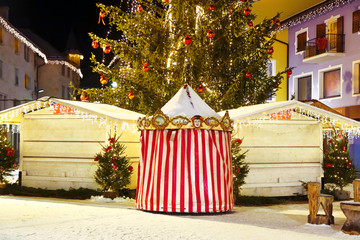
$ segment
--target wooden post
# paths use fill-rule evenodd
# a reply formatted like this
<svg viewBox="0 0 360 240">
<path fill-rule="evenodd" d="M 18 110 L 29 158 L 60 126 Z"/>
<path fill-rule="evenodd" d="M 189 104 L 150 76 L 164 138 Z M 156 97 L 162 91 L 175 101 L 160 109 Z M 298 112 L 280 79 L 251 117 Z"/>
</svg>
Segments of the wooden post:
<svg viewBox="0 0 360 240">
<path fill-rule="evenodd" d="M 354 202 L 360 202 L 360 179 L 355 179 L 353 182 L 354 198 Z"/>
<path fill-rule="evenodd" d="M 326 225 L 334 224 L 334 217 L 332 216 L 333 206 L 333 196 L 330 195 L 320 194 L 320 183 L 316 182 L 309 182 L 308 185 L 308 192 L 309 208 L 308 223 L 315 224 L 328 224 Z M 320 206 L 321 205 L 324 210 L 325 214 L 326 215 L 323 215 L 317 214 Z"/>
</svg>

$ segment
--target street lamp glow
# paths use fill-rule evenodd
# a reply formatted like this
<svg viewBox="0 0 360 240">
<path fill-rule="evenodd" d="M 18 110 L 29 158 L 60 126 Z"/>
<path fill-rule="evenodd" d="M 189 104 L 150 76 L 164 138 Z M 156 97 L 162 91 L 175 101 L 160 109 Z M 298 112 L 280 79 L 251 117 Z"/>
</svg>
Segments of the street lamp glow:
<svg viewBox="0 0 360 240">
<path fill-rule="evenodd" d="M 115 82 L 112 82 L 111 85 L 114 89 L 115 88 L 119 85 Z"/>
</svg>

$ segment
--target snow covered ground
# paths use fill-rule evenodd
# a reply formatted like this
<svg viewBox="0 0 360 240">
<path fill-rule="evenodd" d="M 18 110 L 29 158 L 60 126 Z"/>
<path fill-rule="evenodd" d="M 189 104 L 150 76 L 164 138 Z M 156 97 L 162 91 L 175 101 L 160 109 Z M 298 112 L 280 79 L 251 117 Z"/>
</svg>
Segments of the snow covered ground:
<svg viewBox="0 0 360 240">
<path fill-rule="evenodd" d="M 15 239 L 59 239 L 63 240 L 80 239 L 218 239 L 253 239 L 257 240 L 274 239 L 304 240 L 309 239 L 319 240 L 344 239 L 360 239 L 360 237 L 347 235 L 340 231 L 345 218 L 339 207 L 339 201 L 334 204 L 335 225 L 329 226 L 323 225 L 319 226 L 307 224 L 308 204 L 302 204 L 280 205 L 263 207 L 236 207 L 233 212 L 225 214 L 191 215 L 153 213 L 136 210 L 134 201 L 121 199 L 114 201 L 109 201 L 99 198 L 95 198 L 88 200 L 68 200 L 45 198 L 37 198 L 6 196 L 0 196 L 0 239 L 10 240 Z"/>
</svg>

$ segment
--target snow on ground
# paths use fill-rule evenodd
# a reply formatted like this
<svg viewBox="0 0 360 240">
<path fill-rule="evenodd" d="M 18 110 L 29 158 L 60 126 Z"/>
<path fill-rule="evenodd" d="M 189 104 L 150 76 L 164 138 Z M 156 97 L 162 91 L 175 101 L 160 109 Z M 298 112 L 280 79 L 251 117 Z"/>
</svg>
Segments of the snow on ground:
<svg viewBox="0 0 360 240">
<path fill-rule="evenodd" d="M 340 230 L 345 218 L 339 207 L 339 202 L 334 203 L 334 209 L 335 225 L 329 226 L 307 224 L 308 204 L 296 204 L 259 207 L 235 207 L 233 212 L 225 214 L 168 214 L 154 213 L 136 210 L 134 200 L 124 199 L 116 199 L 109 201 L 96 197 L 89 200 L 68 200 L 45 198 L 37 198 L 6 196 L 0 196 L 0 240 L 25 239 L 59 239 L 63 240 L 80 239 L 187 239 L 254 239 L 258 240 L 275 239 L 305 240 L 310 239 L 318 240 L 345 239 L 359 239 L 359 237 L 344 234 Z"/>
</svg>

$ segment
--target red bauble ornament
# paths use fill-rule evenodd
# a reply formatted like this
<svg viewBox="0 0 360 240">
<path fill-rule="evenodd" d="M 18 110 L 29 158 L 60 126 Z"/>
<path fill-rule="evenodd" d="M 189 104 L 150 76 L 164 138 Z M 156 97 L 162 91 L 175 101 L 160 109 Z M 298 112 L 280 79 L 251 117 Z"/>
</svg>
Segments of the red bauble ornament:
<svg viewBox="0 0 360 240">
<path fill-rule="evenodd" d="M 105 23 L 103 19 L 106 15 L 107 14 L 103 11 L 100 11 L 99 16 L 98 23 L 99 25 L 101 21 L 105 26 Z"/>
<path fill-rule="evenodd" d="M 97 41 L 93 41 L 91 46 L 95 49 L 99 47 L 99 45 Z"/>
<path fill-rule="evenodd" d="M 149 70 L 148 64 L 143 62 L 142 61 L 143 66 L 142 70 L 146 72 L 150 71 Z"/>
<path fill-rule="evenodd" d="M 328 143 L 332 144 L 332 140 L 329 140 Z"/>
<path fill-rule="evenodd" d="M 331 168 L 332 166 L 332 164 L 328 163 L 324 165 L 328 168 Z"/>
<path fill-rule="evenodd" d="M 133 171 L 133 167 L 131 166 L 129 166 L 128 169 L 131 173 Z"/>
<path fill-rule="evenodd" d="M 203 85 L 201 84 L 197 87 L 197 91 L 200 93 L 202 93 L 204 89 Z"/>
<path fill-rule="evenodd" d="M 143 8 L 140 4 L 137 8 L 138 13 L 139 12 L 142 12 L 143 10 Z"/>
<path fill-rule="evenodd" d="M 242 2 L 246 2 L 246 0 L 241 0 Z"/>
<path fill-rule="evenodd" d="M 246 16 L 250 14 L 251 10 L 249 8 L 245 8 L 243 12 L 245 14 L 243 15 L 247 15 Z"/>
<path fill-rule="evenodd" d="M 106 54 L 110 53 L 111 51 L 111 47 L 107 44 L 105 44 L 103 48 L 103 52 Z"/>
<path fill-rule="evenodd" d="M 88 101 L 89 99 L 89 97 L 86 91 L 83 91 L 80 97 L 80 100 L 83 101 Z"/>
<path fill-rule="evenodd" d="M 102 85 L 106 85 L 107 84 L 107 80 L 106 77 L 101 74 L 100 81 L 100 82 Z"/>
<path fill-rule="evenodd" d="M 168 3 L 170 1 L 168 0 L 162 0 L 162 3 Z"/>
<path fill-rule="evenodd" d="M 250 23 L 249 21 L 248 26 L 253 27 L 253 23 L 251 21 Z"/>
<path fill-rule="evenodd" d="M 326 149 L 324 153 L 327 154 L 328 154 L 328 151 Z"/>
<path fill-rule="evenodd" d="M 115 142 L 115 138 L 110 138 L 107 140 L 111 143 L 114 143 Z"/>
<path fill-rule="evenodd" d="M 211 39 L 215 37 L 215 34 L 212 29 L 209 29 L 207 33 L 207 37 Z"/>
<path fill-rule="evenodd" d="M 346 152 L 346 146 L 343 146 L 342 148 L 343 152 Z"/>
<path fill-rule="evenodd" d="M 269 47 L 267 51 L 268 53 L 269 54 L 273 54 L 274 50 L 273 46 Z"/>
<path fill-rule="evenodd" d="M 242 140 L 241 139 L 237 139 L 234 141 L 240 145 L 242 142 Z"/>
<path fill-rule="evenodd" d="M 347 164 L 348 167 L 351 167 L 352 166 L 352 162 L 350 160 Z"/>
<path fill-rule="evenodd" d="M 113 149 L 113 147 L 112 146 L 108 146 L 105 150 L 107 152 Z"/>
<path fill-rule="evenodd" d="M 94 159 L 94 161 L 98 161 L 98 158 L 101 156 L 97 155 Z"/>
<path fill-rule="evenodd" d="M 184 39 L 184 43 L 185 45 L 189 45 L 191 42 L 191 38 L 188 36 L 190 35 L 186 35 Z"/>
<path fill-rule="evenodd" d="M 251 79 L 251 73 L 248 71 L 246 71 L 246 78 Z"/>
<path fill-rule="evenodd" d="M 274 24 L 278 27 L 279 27 L 281 23 L 279 19 L 278 18 L 274 18 L 273 21 Z"/>
<path fill-rule="evenodd" d="M 287 72 L 287 77 L 289 78 L 292 73 L 292 70 L 290 68 Z"/>
<path fill-rule="evenodd" d="M 216 9 L 216 7 L 215 6 L 210 4 L 209 8 L 207 9 L 210 10 L 211 10 L 211 11 Z"/>
<path fill-rule="evenodd" d="M 132 99 L 136 96 L 135 95 L 131 90 L 128 94 L 129 99 L 133 100 Z"/>
</svg>

